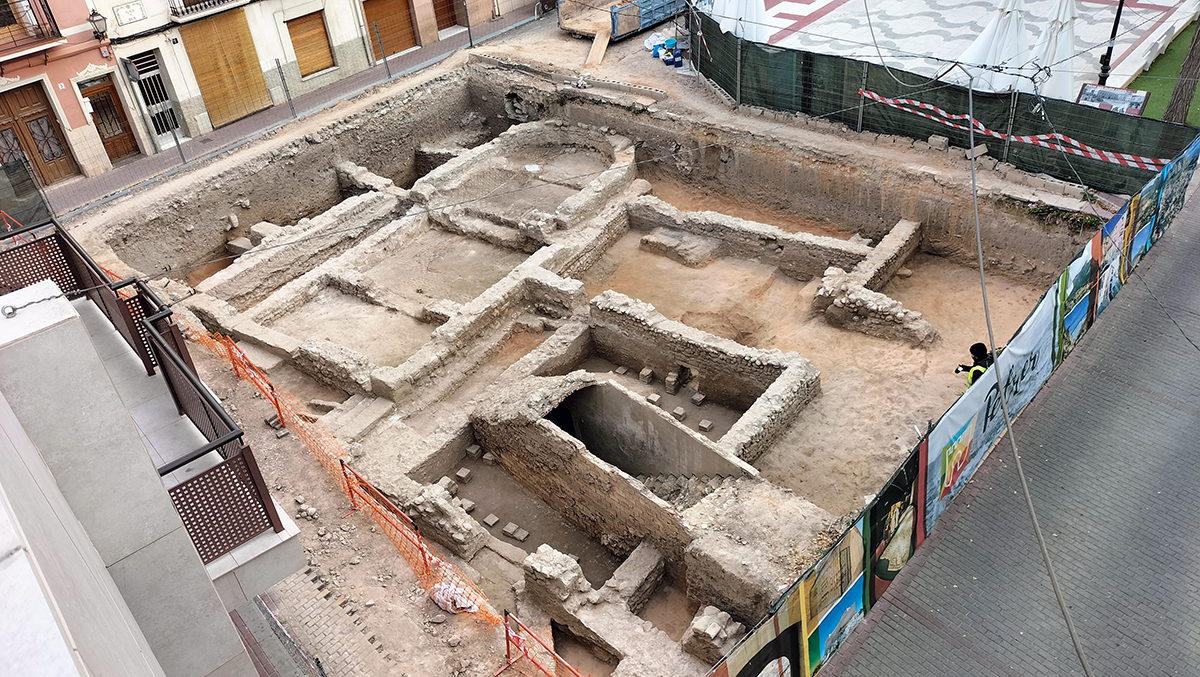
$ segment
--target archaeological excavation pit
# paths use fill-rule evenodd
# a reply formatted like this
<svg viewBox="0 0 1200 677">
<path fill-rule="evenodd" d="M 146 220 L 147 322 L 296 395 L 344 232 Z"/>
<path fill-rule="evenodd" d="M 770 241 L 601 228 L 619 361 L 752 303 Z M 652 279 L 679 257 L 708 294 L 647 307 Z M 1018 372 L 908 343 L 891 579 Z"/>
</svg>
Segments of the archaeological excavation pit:
<svg viewBox="0 0 1200 677">
<path fill-rule="evenodd" d="M 905 456 L 922 428 L 963 390 L 953 368 L 986 333 L 979 307 L 970 203 L 921 157 L 901 161 L 821 148 L 858 143 L 826 132 L 787 127 L 769 136 L 737 128 L 740 117 L 712 123 L 660 111 L 653 97 L 607 84 L 585 91 L 554 84 L 557 77 L 478 58 L 436 77 L 367 95 L 317 131 L 290 138 L 285 131 L 238 152 L 239 161 L 202 167 L 184 183 L 157 186 L 156 209 L 137 216 L 117 204 L 91 219 L 89 237 L 117 267 L 139 272 L 177 271 L 173 283 L 155 283 L 182 313 L 246 346 L 274 380 L 304 394 L 362 473 L 411 515 L 426 535 L 471 566 L 497 606 L 538 607 L 566 644 L 600 648 L 606 668 L 628 676 L 669 655 L 689 675 L 761 618 L 794 571 L 796 557 L 826 525 L 854 512 Z M 997 336 L 1015 331 L 1049 280 L 1081 244 L 1068 227 L 1040 220 L 995 176 L 981 205 Z M 722 629 L 706 649 L 693 630 L 700 623 Z M 232 262 L 210 260 L 243 249 Z"/>
</svg>

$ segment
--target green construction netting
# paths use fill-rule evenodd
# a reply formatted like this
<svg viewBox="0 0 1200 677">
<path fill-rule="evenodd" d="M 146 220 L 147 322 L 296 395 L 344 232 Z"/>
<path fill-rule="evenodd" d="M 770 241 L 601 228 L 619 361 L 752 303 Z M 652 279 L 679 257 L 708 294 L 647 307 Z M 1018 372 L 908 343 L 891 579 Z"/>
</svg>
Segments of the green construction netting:
<svg viewBox="0 0 1200 677">
<path fill-rule="evenodd" d="M 956 121 L 963 130 L 858 95 L 865 79 L 865 89 L 888 99 L 908 99 L 937 107 L 949 115 L 966 115 L 969 109 L 967 88 L 851 59 L 744 42 L 721 30 L 709 16 L 699 15 L 699 27 L 693 20 L 691 42 L 695 63 L 699 71 L 741 104 L 826 118 L 858 129 L 860 113 L 862 130 L 925 140 L 933 135 L 946 136 L 954 146 L 965 148 L 970 145 L 965 120 Z M 1039 98 L 1028 94 L 997 94 L 976 92 L 973 96 L 974 117 L 988 129 L 1003 134 L 1011 131 L 1012 136 L 1036 136 L 1056 132 L 1099 150 L 1155 159 L 1172 159 L 1184 150 L 1200 131 L 1194 128 L 1092 108 L 1065 101 Z M 1027 172 L 1038 173 L 1112 193 L 1132 194 L 1154 175 L 1152 171 L 1114 163 L 1021 142 L 977 134 L 975 144 L 987 144 L 990 157 L 1002 159 Z M 923 110 L 934 118 L 946 119 L 932 111 Z"/>
</svg>

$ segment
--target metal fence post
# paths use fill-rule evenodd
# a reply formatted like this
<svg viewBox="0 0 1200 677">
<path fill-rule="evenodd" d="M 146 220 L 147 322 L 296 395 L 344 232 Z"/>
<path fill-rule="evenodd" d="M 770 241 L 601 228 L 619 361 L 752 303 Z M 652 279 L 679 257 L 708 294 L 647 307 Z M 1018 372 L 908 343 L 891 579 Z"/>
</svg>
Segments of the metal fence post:
<svg viewBox="0 0 1200 677">
<path fill-rule="evenodd" d="M 860 96 L 859 106 L 857 116 L 857 132 L 861 134 L 863 127 L 863 118 L 864 114 L 866 97 L 864 91 L 867 85 L 868 69 L 868 65 L 865 61 L 862 65 L 862 72 L 859 96 Z"/>
<path fill-rule="evenodd" d="M 736 81 L 735 94 L 735 100 L 736 106 L 740 108 L 741 103 L 742 65 L 742 45 L 743 41 L 740 35 L 737 40 L 736 61 L 736 68 L 735 75 Z"/>
<path fill-rule="evenodd" d="M 463 0 L 464 13 L 464 17 L 466 24 L 468 34 L 469 46 L 473 48 L 473 37 L 471 29 L 468 6 L 467 0 Z M 540 6 L 540 0 L 538 0 L 538 6 Z"/>
<path fill-rule="evenodd" d="M 288 102 L 291 113 L 293 119 L 297 117 L 296 112 L 290 92 L 282 67 L 281 63 L 279 59 L 275 59 L 277 69 L 286 98 Z"/>
<path fill-rule="evenodd" d="M 1015 119 L 1015 113 L 1018 103 L 1018 93 L 1013 90 L 1007 125 L 1001 162 L 1006 162 L 1009 150 L 1010 141 Z"/>
<path fill-rule="evenodd" d="M 390 80 L 392 76 L 390 69 L 390 65 L 388 64 L 387 57 L 380 35 L 377 22 L 372 22 L 375 34 L 387 75 L 387 79 Z"/>
</svg>

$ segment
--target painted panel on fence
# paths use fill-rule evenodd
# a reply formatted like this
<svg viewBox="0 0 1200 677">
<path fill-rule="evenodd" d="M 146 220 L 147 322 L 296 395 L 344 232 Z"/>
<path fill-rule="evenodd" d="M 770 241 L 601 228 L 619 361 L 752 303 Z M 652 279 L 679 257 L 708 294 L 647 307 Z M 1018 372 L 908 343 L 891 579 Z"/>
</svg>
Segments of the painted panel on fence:
<svg viewBox="0 0 1200 677">
<path fill-rule="evenodd" d="M 1200 153 L 1200 138 L 1189 146 L 1180 157 L 1176 158 L 1164 171 L 1162 175 L 1159 205 L 1159 233 L 1164 232 L 1171 224 L 1184 205 L 1187 193 L 1187 189 L 1194 173 Z"/>
<path fill-rule="evenodd" d="M 864 586 L 864 559 L 865 549 L 864 534 L 865 520 L 861 517 L 801 583 L 807 615 L 805 626 L 807 633 L 808 674 L 815 674 L 863 619 L 867 610 Z"/>
<path fill-rule="evenodd" d="M 783 674 L 793 677 L 805 677 L 805 662 L 801 648 L 804 631 L 804 597 L 802 587 L 798 581 L 791 589 L 774 615 L 768 617 L 713 670 L 712 677 L 757 677 L 765 671 L 769 675 Z M 789 671 L 773 673 L 766 670 L 785 663 Z"/>
<path fill-rule="evenodd" d="M 951 500 L 966 484 L 974 474 L 983 456 L 1005 427 L 996 380 L 996 369 L 989 369 L 941 418 L 929 435 L 925 457 L 925 534 L 928 534 Z M 1028 403 L 1049 377 L 1054 367 L 1054 330 L 1057 306 L 1055 294 L 1047 293 L 1000 355 L 999 362 L 1005 377 L 1005 394 L 1011 415 L 1015 417 Z"/>
<path fill-rule="evenodd" d="M 870 604 L 874 605 L 923 541 L 923 496 L 920 475 L 922 452 L 927 443 L 926 438 L 913 452 L 889 482 L 879 493 L 870 510 L 870 574 L 868 578 Z"/>
<path fill-rule="evenodd" d="M 1071 351 L 1094 321 L 1097 311 L 1098 294 L 1102 257 L 1101 247 L 1102 235 L 1098 232 L 1062 273 L 1050 292 L 1056 298 L 1055 317 L 1054 367 L 1058 366 Z"/>
<path fill-rule="evenodd" d="M 1111 300 L 1122 287 L 1125 279 L 1122 274 L 1123 262 L 1123 247 L 1125 226 L 1128 205 L 1124 205 L 1105 225 L 1101 231 L 1103 251 L 1097 296 L 1097 315 L 1102 312 Z"/>
</svg>

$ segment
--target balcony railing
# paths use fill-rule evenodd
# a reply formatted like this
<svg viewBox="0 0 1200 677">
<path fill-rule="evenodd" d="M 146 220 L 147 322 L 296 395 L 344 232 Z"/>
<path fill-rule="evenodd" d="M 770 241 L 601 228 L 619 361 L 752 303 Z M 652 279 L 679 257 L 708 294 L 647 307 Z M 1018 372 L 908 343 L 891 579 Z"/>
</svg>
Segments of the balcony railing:
<svg viewBox="0 0 1200 677">
<path fill-rule="evenodd" d="M 139 357 L 150 376 L 160 369 L 180 415 L 186 416 L 206 439 L 207 443 L 157 468 L 161 477 L 216 452 L 222 461 L 168 490 L 194 544 L 206 564 L 269 529 L 279 532 L 284 529 L 249 446 L 244 443 L 243 432 L 198 377 L 180 330 L 171 319 L 171 312 L 139 278 L 113 282 L 68 233 L 53 222 L 4 232 L 0 227 L 0 294 L 5 294 L 46 279 L 52 279 L 69 299 L 86 295 L 95 303 Z"/>
<path fill-rule="evenodd" d="M 172 16 L 181 18 L 208 10 L 235 3 L 240 0 L 170 0 L 170 11 Z"/>
<path fill-rule="evenodd" d="M 12 52 L 19 51 L 45 41 L 61 37 L 59 29 L 46 0 L 8 0 L 0 3 L 0 57 Z"/>
</svg>

